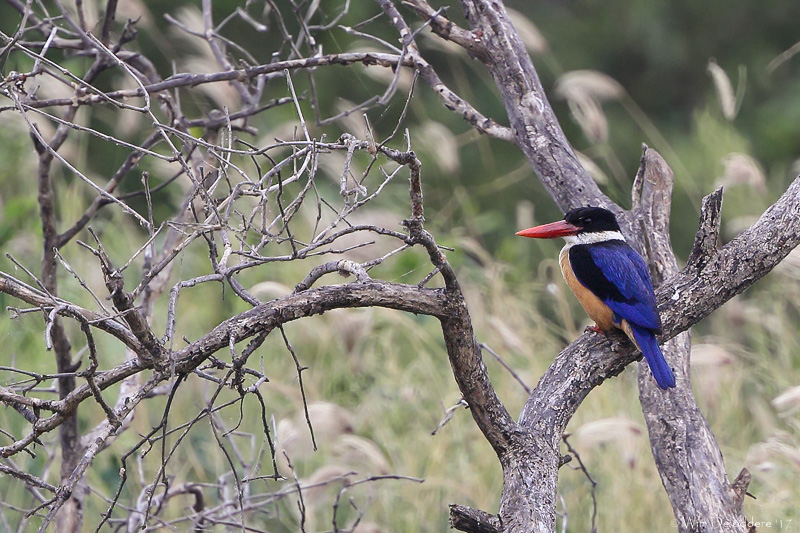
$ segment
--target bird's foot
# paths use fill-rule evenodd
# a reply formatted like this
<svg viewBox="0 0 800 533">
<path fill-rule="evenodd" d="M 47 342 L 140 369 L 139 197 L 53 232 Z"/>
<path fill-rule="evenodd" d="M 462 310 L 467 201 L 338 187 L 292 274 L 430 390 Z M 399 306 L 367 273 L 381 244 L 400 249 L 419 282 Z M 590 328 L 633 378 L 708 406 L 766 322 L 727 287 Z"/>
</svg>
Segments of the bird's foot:
<svg viewBox="0 0 800 533">
<path fill-rule="evenodd" d="M 598 326 L 596 325 L 592 325 L 594 326 L 588 326 L 585 330 L 586 333 L 591 332 L 600 334 L 604 336 L 606 336 L 606 331 L 602 329 Z"/>
</svg>

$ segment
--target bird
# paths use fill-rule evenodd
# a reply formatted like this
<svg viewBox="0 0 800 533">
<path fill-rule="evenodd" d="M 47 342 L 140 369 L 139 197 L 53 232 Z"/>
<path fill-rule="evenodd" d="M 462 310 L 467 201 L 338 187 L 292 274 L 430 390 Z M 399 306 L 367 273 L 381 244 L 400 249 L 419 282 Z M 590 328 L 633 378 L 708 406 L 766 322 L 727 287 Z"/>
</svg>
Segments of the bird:
<svg viewBox="0 0 800 533">
<path fill-rule="evenodd" d="M 625 240 L 615 216 L 611 211 L 600 207 L 582 207 L 568 211 L 563 220 L 519 231 L 515 234 L 523 237 L 548 239 L 561 237 L 567 240 L 559 255 L 559 264 L 565 281 L 595 325 L 588 329 L 604 334 L 616 328 L 622 330 L 644 356 L 656 382 L 661 389 L 675 388 L 675 377 L 658 344 L 656 336 L 661 333 L 662 323 L 658 312 L 651 278 L 645 261 Z"/>
</svg>

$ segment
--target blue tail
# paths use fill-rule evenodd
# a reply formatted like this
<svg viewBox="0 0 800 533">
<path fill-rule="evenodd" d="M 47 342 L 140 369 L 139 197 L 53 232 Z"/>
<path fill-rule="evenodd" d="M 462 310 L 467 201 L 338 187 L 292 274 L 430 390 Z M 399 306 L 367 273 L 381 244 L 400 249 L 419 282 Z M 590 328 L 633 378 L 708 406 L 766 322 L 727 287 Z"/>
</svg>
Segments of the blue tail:
<svg viewBox="0 0 800 533">
<path fill-rule="evenodd" d="M 657 343 L 654 333 L 647 329 L 630 324 L 631 329 L 640 348 L 648 364 L 657 383 L 660 388 L 665 389 L 675 387 L 675 378 L 672 370 Z"/>
</svg>

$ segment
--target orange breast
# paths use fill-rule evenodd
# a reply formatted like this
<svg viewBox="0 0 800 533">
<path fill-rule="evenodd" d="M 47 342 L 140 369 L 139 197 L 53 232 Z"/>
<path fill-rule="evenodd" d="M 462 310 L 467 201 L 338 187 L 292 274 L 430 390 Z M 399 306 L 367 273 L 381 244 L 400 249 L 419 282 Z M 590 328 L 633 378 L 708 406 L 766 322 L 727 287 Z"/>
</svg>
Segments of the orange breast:
<svg viewBox="0 0 800 533">
<path fill-rule="evenodd" d="M 567 284 L 578 300 L 590 318 L 595 321 L 599 328 L 606 331 L 616 327 L 613 321 L 613 311 L 587 288 L 579 282 L 574 273 L 569 261 L 568 247 L 561 250 L 559 261 L 562 274 Z"/>
</svg>

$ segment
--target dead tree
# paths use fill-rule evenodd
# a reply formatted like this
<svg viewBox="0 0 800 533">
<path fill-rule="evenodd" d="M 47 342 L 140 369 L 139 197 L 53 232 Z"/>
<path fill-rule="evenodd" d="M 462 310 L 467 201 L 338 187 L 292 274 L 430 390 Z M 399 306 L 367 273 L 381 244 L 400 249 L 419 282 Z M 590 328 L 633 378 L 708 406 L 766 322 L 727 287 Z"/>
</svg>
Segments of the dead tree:
<svg viewBox="0 0 800 533">
<path fill-rule="evenodd" d="M 15 35 L 3 35 L 0 56 L 25 56 L 34 64 L 28 72 L 4 72 L 1 114 L 16 114 L 25 122 L 38 157 L 38 203 L 43 242 L 40 268 L 19 264 L 27 279 L 0 272 L 0 290 L 22 302 L 9 312 L 20 321 L 33 314 L 44 318 L 46 344 L 54 356 L 53 372 L 43 374 L 21 367 L 9 370 L 20 382 L 0 389 L 0 401 L 31 423 L 28 431 L 3 437 L 0 470 L 34 493 L 39 504 L 25 515 L 40 517 L 42 531 L 55 521 L 59 531 L 80 531 L 87 472 L 95 459 L 129 428 L 139 406 L 160 395 L 168 398 L 161 423 L 121 458 L 120 484 L 101 522 L 123 520 L 129 531 L 154 522 L 165 501 L 179 493 L 194 497 L 193 514 L 183 520 L 197 528 L 226 519 L 231 510 L 203 505 L 203 490 L 189 484 L 172 485 L 166 471 L 173 448 L 166 446 L 170 402 L 187 378 L 206 379 L 220 391 L 231 389 L 262 404 L 263 433 L 271 447 L 274 441 L 260 389 L 268 378 L 250 359 L 270 334 L 283 335 L 283 325 L 334 309 L 380 306 L 439 319 L 453 374 L 476 423 L 496 453 L 504 474 L 504 489 L 497 515 L 453 505 L 452 525 L 465 531 L 554 531 L 556 520 L 556 490 L 564 429 L 586 395 L 639 357 L 625 338 L 584 334 L 556 357 L 516 420 L 497 397 L 487 374 L 456 273 L 424 224 L 421 163 L 412 149 L 413 132 L 381 140 L 344 135 L 336 141 L 311 137 L 291 79 L 307 73 L 315 104 L 314 70 L 357 64 L 390 70 L 394 77 L 385 92 L 345 112 L 386 104 L 397 92 L 399 75 L 408 68 L 451 110 L 480 132 L 514 144 L 522 151 L 561 210 L 591 203 L 615 211 L 629 240 L 649 259 L 655 280 L 668 357 L 676 366 L 678 388 L 665 393 L 640 377 L 640 397 L 658 470 L 682 531 L 713 531 L 716 524 L 731 524 L 729 531 L 747 531 L 741 508 L 749 477 L 745 470 L 733 485 L 727 478 L 717 442 L 693 399 L 689 382 L 689 327 L 764 276 L 800 242 L 800 181 L 796 181 L 753 226 L 722 248 L 717 247 L 722 194 L 718 190 L 706 198 L 690 262 L 680 271 L 670 248 L 668 232 L 672 174 L 662 157 L 645 147 L 633 191 L 633 209 L 624 211 L 605 196 L 581 166 L 557 122 L 529 56 L 500 1 L 464 0 L 461 7 L 471 27 L 462 29 L 424 0 L 404 2 L 423 22 L 413 28 L 397 2 L 378 0 L 380 22 L 393 26 L 401 46 L 372 37 L 385 50 L 327 54 L 314 38 L 347 17 L 347 6 L 327 24 L 314 23 L 317 4 L 295 9 L 273 3 L 257 16 L 244 9 L 232 14 L 257 30 L 281 32 L 283 43 L 270 62 L 260 63 L 223 33 L 225 21 L 214 21 L 210 0 L 202 1 L 202 28 L 173 22 L 206 46 L 218 69 L 211 73 L 177 72 L 163 79 L 150 59 L 127 46 L 136 38 L 136 20 L 117 23 L 117 1 L 109 0 L 99 20 L 93 22 L 80 1 L 72 12 L 57 2 L 47 10 L 38 3 L 7 0 L 20 16 Z M 465 49 L 495 79 L 508 115 L 500 121 L 487 117 L 446 86 L 414 42 L 421 31 L 428 31 Z M 221 285 L 252 308 L 233 315 L 193 342 L 175 340 L 181 292 L 206 283 Z M 291 291 L 267 302 L 259 300 L 238 279 L 243 272 L 275 262 L 302 260 L 323 257 Z M 73 135 L 90 135 L 130 151 L 113 176 L 95 177 L 59 151 Z M 410 200 L 403 230 L 370 223 L 352 223 L 348 220 L 400 177 L 409 178 Z M 93 230 L 99 212 L 111 210 L 134 220 L 147 231 L 132 257 L 113 257 L 108 245 L 113 236 Z M 430 260 L 431 273 L 411 285 L 374 279 L 371 268 L 413 247 L 422 247 Z M 57 484 L 15 467 L 14 456 L 32 452 L 43 436 L 58 431 L 61 462 Z M 160 444 L 162 466 L 136 502 L 119 502 L 134 452 Z M 244 138 L 255 135 L 252 118 L 280 106 L 294 106 L 298 124 L 294 137 L 256 146 Z M 119 116 L 140 115 L 152 123 L 152 132 L 140 141 L 88 126 L 78 113 L 99 107 Z M 76 220 L 59 220 L 54 166 L 74 176 L 95 198 Z M 182 106 L 181 93 L 216 84 L 234 88 L 239 106 L 192 117 Z M 97 294 L 59 252 L 69 245 L 93 255 L 105 281 L 105 294 Z M 345 155 L 337 197 L 322 193 L 316 181 L 320 162 L 336 151 Z M 194 242 L 206 245 L 211 273 L 175 276 L 174 265 Z M 237 475 L 232 503 L 242 526 L 258 505 L 281 494 L 252 494 Z M 173 214 L 157 222 L 152 195 L 182 182 L 184 198 Z M 65 299 L 57 281 L 59 268 L 69 272 L 95 303 L 87 307 Z M 395 242 L 393 251 L 359 263 L 348 258 L 348 252 L 374 239 Z M 112 336 L 127 357 L 115 365 L 97 352 L 97 332 Z M 105 420 L 81 434 L 77 424 L 77 412 L 92 402 L 105 412 Z M 140 168 L 142 160 L 158 160 L 175 171 L 156 188 Z M 78 365 L 64 323 L 71 321 L 78 325 L 86 345 L 86 361 Z M 60 58 L 79 54 L 92 60 L 79 76 L 51 58 L 56 50 Z M 59 398 L 53 401 L 32 391 L 32 385 L 56 378 Z M 101 91 L 97 80 L 110 71 L 130 87 Z M 48 84 L 68 88 L 69 95 L 40 97 L 34 89 Z M 362 176 L 351 173 L 352 159 L 362 153 L 370 160 Z M 266 87 L 282 86 L 285 97 L 265 102 Z M 331 272 L 351 276 L 347 283 L 320 284 Z M 119 191 L 138 175 L 142 184 L 134 194 Z M 213 399 L 197 419 L 212 418 L 217 405 Z M 167 324 L 162 335 L 151 326 L 156 315 Z M 288 31 L 285 16 L 301 26 L 296 35 Z M 166 310 L 155 303 L 168 290 Z M 353 234 L 362 239 L 355 244 L 340 244 Z M 134 209 L 133 200 L 144 201 L 145 209 Z M 364 36 L 354 23 L 345 29 Z M 141 264 L 141 275 L 134 274 L 131 264 Z M 273 476 L 279 476 L 272 447 Z"/>
</svg>

